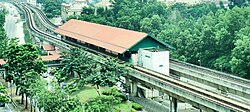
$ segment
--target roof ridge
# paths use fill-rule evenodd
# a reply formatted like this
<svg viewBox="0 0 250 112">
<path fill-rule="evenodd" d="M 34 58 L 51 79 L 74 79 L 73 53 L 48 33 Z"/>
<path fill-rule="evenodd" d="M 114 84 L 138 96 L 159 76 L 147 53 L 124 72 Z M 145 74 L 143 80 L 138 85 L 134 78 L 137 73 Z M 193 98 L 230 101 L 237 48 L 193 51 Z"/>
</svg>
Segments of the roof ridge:
<svg viewBox="0 0 250 112">
<path fill-rule="evenodd" d="M 84 35 L 77 33 L 66 30 L 59 28 L 57 29 L 61 30 L 75 34 L 86 37 L 87 38 L 99 41 L 105 43 L 113 45 L 118 47 L 128 49 L 125 47 L 117 45 L 107 42 L 97 39 L 95 39 L 95 38 Z"/>
</svg>

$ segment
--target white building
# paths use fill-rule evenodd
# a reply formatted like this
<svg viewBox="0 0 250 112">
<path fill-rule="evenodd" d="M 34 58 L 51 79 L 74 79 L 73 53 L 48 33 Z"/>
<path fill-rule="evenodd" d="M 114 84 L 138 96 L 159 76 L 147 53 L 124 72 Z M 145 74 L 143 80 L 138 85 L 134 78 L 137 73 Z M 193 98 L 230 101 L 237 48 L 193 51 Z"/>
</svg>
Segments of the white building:
<svg viewBox="0 0 250 112">
<path fill-rule="evenodd" d="M 200 3 L 209 2 L 213 2 L 218 6 L 220 2 L 221 1 L 223 1 L 221 2 L 225 5 L 223 6 L 228 6 L 229 2 L 228 0 L 158 0 L 159 1 L 165 3 L 166 3 L 167 6 L 174 5 L 172 4 L 179 3 L 185 3 L 189 5 L 192 5 Z"/>
<path fill-rule="evenodd" d="M 37 1 L 36 3 L 36 0 L 27 0 L 27 3 L 34 5 L 36 5 Z"/>
<path fill-rule="evenodd" d="M 163 74 L 168 75 L 169 75 L 169 51 L 167 51 L 162 49 L 152 48 L 149 48 L 145 49 L 140 49 L 138 52 L 138 63 L 139 65 L 148 69 L 150 69 Z"/>
<path fill-rule="evenodd" d="M 88 7 L 87 2 L 87 0 L 73 0 L 72 3 L 66 4 L 67 3 L 62 3 L 61 6 L 61 16 L 63 21 L 66 21 L 67 18 L 72 15 L 76 16 L 81 14 L 83 6 L 84 7 Z"/>
</svg>

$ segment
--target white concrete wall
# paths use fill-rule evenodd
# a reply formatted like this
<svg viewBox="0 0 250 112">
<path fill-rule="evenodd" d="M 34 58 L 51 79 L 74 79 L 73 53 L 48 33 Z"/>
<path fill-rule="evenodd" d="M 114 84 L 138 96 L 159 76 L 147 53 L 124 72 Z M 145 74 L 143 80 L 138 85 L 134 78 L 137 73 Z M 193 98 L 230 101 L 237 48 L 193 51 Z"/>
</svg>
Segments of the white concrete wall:
<svg viewBox="0 0 250 112">
<path fill-rule="evenodd" d="M 169 75 L 169 51 L 164 51 L 152 52 L 148 50 L 140 49 L 138 52 L 139 59 L 138 64 L 143 67 L 153 70 L 166 75 Z"/>
<path fill-rule="evenodd" d="M 36 5 L 37 1 L 36 3 L 36 0 L 27 0 L 27 3 L 34 5 Z"/>
</svg>

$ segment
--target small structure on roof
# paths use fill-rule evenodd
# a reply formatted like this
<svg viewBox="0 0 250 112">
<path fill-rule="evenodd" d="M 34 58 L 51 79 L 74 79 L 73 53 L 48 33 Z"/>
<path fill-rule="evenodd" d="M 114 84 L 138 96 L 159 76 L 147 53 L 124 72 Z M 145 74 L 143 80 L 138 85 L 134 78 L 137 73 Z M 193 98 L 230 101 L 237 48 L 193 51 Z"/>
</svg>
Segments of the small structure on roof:
<svg viewBox="0 0 250 112">
<path fill-rule="evenodd" d="M 136 54 L 140 48 L 150 48 L 154 47 L 155 48 L 168 49 L 172 48 L 171 46 L 160 41 L 143 32 L 138 32 L 109 26 L 83 21 L 72 19 L 67 22 L 55 30 L 55 32 L 61 34 L 62 36 L 63 34 L 62 39 L 76 43 L 78 43 L 84 46 L 87 46 L 96 50 L 107 52 L 111 53 L 117 56 L 121 59 L 127 61 L 132 61 L 131 58 L 132 54 Z"/>
<path fill-rule="evenodd" d="M 0 59 L 0 66 L 4 65 L 5 64 L 7 63 L 2 59 Z"/>
<path fill-rule="evenodd" d="M 43 44 L 43 50 L 46 51 L 54 51 L 55 50 L 55 46 L 51 44 Z"/>
</svg>

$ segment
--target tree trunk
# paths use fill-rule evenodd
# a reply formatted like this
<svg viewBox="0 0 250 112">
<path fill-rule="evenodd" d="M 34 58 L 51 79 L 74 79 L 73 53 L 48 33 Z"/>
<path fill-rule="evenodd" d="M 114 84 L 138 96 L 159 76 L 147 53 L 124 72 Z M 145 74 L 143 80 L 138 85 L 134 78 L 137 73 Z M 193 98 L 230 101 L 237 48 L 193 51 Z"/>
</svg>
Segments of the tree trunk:
<svg viewBox="0 0 250 112">
<path fill-rule="evenodd" d="M 96 85 L 96 88 L 95 88 L 99 96 L 100 96 L 99 87 L 100 86 Z"/>
<path fill-rule="evenodd" d="M 26 104 L 25 109 L 29 108 L 28 107 L 28 103 L 27 94 L 25 94 L 26 98 Z"/>
<path fill-rule="evenodd" d="M 31 112 L 33 111 L 32 108 L 33 107 L 32 104 L 32 98 L 31 96 L 30 101 Z"/>
<path fill-rule="evenodd" d="M 21 104 L 24 104 L 24 94 L 22 94 L 21 97 Z"/>
<path fill-rule="evenodd" d="M 18 87 L 16 87 L 16 96 L 18 93 Z"/>
</svg>

